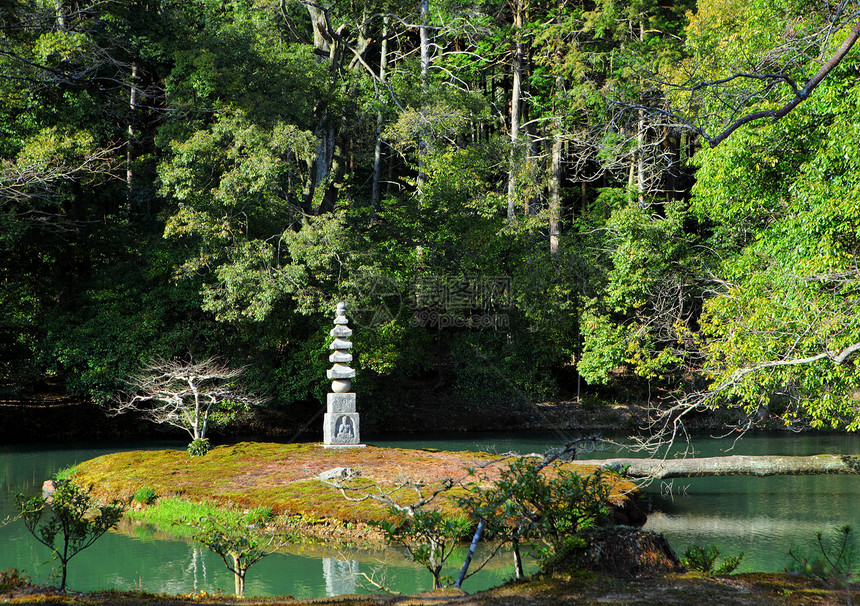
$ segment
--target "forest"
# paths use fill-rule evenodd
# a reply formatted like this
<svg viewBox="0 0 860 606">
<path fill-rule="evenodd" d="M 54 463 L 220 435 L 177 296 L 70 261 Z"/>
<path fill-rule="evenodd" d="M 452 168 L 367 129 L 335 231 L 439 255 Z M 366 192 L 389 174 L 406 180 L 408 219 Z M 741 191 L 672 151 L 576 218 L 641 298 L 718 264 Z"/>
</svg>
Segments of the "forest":
<svg viewBox="0 0 860 606">
<path fill-rule="evenodd" d="M 1 0 L 0 14 L 0 395 L 17 394 L 50 379 L 74 396 L 106 405 L 152 360 L 219 358 L 245 370 L 244 385 L 281 411 L 325 398 L 331 323 L 337 301 L 346 302 L 352 328 L 361 414 L 382 417 L 408 386 L 473 406 L 580 399 L 649 401 L 682 411 L 723 405 L 779 417 L 790 427 L 860 428 L 860 316 L 855 309 L 860 294 L 860 75 L 854 42 L 860 33 L 857 0 L 325 0 Z"/>
</svg>

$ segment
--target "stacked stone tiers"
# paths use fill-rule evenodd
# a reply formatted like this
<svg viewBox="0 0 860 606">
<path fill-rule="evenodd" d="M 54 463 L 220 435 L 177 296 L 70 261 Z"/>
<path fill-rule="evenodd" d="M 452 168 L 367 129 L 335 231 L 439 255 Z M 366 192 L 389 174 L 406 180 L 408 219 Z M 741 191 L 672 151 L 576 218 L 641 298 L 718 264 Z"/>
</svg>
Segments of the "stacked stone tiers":
<svg viewBox="0 0 860 606">
<path fill-rule="evenodd" d="M 349 365 L 353 358 L 350 352 L 353 344 L 347 339 L 352 336 L 352 330 L 347 326 L 348 321 L 345 315 L 345 306 L 342 302 L 337 305 L 335 324 L 329 335 L 335 338 L 330 347 L 333 352 L 328 359 L 334 364 L 327 372 L 327 376 L 332 382 L 332 393 L 327 394 L 327 411 L 324 417 L 324 446 L 338 447 L 361 446 L 359 436 L 359 415 L 356 410 L 356 394 L 350 391 L 352 386 L 351 379 L 355 378 L 355 371 Z"/>
</svg>

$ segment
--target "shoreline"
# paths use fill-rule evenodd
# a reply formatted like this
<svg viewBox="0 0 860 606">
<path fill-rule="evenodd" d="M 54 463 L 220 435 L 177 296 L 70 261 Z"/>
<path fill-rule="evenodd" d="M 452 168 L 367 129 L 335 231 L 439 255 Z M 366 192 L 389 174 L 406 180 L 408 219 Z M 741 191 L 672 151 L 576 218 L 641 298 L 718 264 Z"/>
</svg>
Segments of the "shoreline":
<svg viewBox="0 0 860 606">
<path fill-rule="evenodd" d="M 504 403 L 473 405 L 440 395 L 438 401 L 407 400 L 413 403 L 386 410 L 362 413 L 362 438 L 384 438 L 391 435 L 517 433 L 604 431 L 642 433 L 649 414 L 648 406 L 640 404 L 598 403 L 592 400 L 580 402 L 569 400 L 535 403 Z M 34 394 L 13 399 L 0 399 L 0 440 L 8 444 L 23 444 L 49 441 L 64 442 L 140 439 L 164 440 L 185 439 L 187 434 L 177 430 L 153 425 L 132 415 L 110 416 L 103 407 L 63 393 L 54 392 Z M 211 431 L 209 437 L 220 443 L 233 442 L 245 439 L 280 441 L 322 441 L 322 419 L 316 417 L 319 407 L 305 403 L 287 409 L 277 408 L 263 409 L 248 423 Z M 685 422 L 690 431 L 724 430 L 739 423 L 738 410 L 718 410 L 692 413 Z M 763 419 L 755 426 L 755 430 L 778 431 L 789 430 L 782 424 Z"/>
<path fill-rule="evenodd" d="M 238 598 L 219 593 L 213 594 L 205 593 L 175 595 L 128 591 L 73 592 L 61 593 L 53 589 L 26 585 L 5 587 L 0 572 L 0 599 L 9 604 L 34 604 L 47 603 L 66 606 L 125 606 L 136 605 L 191 606 L 195 605 L 292 606 L 306 605 L 325 606 L 515 606 L 642 606 L 654 604 L 665 606 L 700 606 L 704 604 L 719 604 L 723 606 L 748 606 L 755 604 L 782 606 L 837 606 L 846 603 L 846 589 L 830 587 L 808 578 L 790 576 L 783 573 L 750 573 L 727 576 L 707 576 L 696 573 L 673 573 L 665 575 L 627 579 L 579 571 L 533 577 L 521 583 L 507 583 L 495 588 L 470 594 L 454 589 L 443 589 L 411 595 L 345 595 L 328 598 L 295 599 L 290 596 L 256 597 Z M 860 587 L 851 586 L 851 597 L 855 602 L 860 596 Z"/>
</svg>

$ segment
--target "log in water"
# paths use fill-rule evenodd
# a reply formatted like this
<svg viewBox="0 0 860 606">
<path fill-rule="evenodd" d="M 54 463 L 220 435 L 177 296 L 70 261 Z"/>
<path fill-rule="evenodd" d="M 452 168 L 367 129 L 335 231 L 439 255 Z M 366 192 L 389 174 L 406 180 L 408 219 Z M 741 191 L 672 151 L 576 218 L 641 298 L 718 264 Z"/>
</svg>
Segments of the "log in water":
<svg viewBox="0 0 860 606">
<path fill-rule="evenodd" d="M 730 476 L 741 475 L 760 477 L 841 474 L 860 474 L 860 457 L 845 455 L 822 454 L 813 456 L 733 455 L 714 457 L 667 459 L 647 459 L 627 458 L 576 460 L 578 464 L 603 466 L 619 472 L 626 476 L 636 478 L 653 478 L 661 480 L 680 478 Z"/>
</svg>

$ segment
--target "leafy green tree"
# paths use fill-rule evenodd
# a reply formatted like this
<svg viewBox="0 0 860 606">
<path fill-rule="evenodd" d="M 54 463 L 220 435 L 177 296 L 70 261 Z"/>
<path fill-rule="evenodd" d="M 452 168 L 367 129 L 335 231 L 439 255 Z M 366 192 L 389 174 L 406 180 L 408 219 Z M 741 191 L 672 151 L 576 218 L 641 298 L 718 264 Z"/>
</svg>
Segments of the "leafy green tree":
<svg viewBox="0 0 860 606">
<path fill-rule="evenodd" d="M 469 532 L 469 521 L 463 517 L 447 515 L 437 510 L 427 509 L 417 509 L 409 516 L 400 509 L 391 509 L 392 514 L 398 516 L 398 520 L 393 522 L 383 521 L 376 523 L 383 530 L 387 543 L 402 546 L 414 562 L 422 565 L 433 575 L 433 588 L 437 589 L 445 586 L 445 578 L 441 575 L 446 562 Z"/>
<path fill-rule="evenodd" d="M 712 260 L 697 249 L 698 237 L 688 229 L 690 218 L 684 202 L 664 204 L 663 214 L 624 203 L 614 209 L 605 225 L 612 252 L 601 260 L 608 266 L 602 293 L 587 300 L 581 328 L 584 344 L 578 368 L 584 378 L 593 383 L 607 383 L 614 368 L 625 367 L 647 380 L 663 379 L 665 385 L 676 382 L 700 361 L 691 335 L 698 327 L 697 322 L 707 284 L 704 278 Z"/>
<path fill-rule="evenodd" d="M 860 382 L 855 361 L 860 341 L 857 322 L 857 204 L 853 136 L 858 124 L 851 108 L 859 94 L 847 67 L 838 66 L 807 101 L 774 125 L 743 126 L 717 148 L 699 153 L 698 184 L 694 190 L 693 210 L 713 231 L 708 245 L 721 256 L 720 279 L 715 295 L 706 301 L 701 322 L 701 334 L 710 386 L 702 395 L 707 402 L 740 405 L 750 412 L 769 411 L 791 424 L 858 429 L 855 390 Z"/>
<path fill-rule="evenodd" d="M 234 574 L 236 596 L 244 596 L 245 580 L 248 570 L 256 563 L 284 546 L 292 538 L 265 527 L 272 512 L 263 508 L 258 508 L 246 513 L 234 511 L 221 515 L 206 516 L 193 521 L 185 521 L 193 530 L 193 538 L 220 556 L 228 570 Z"/>
<path fill-rule="evenodd" d="M 73 557 L 83 550 L 89 547 L 106 532 L 117 525 L 123 515 L 125 506 L 117 501 L 107 505 L 96 505 L 88 492 L 68 480 L 55 480 L 55 491 L 49 496 L 26 497 L 20 494 L 16 498 L 16 505 L 19 515 L 28 531 L 41 543 L 50 549 L 54 560 L 60 563 L 60 591 L 65 590 L 68 564 Z"/>
<path fill-rule="evenodd" d="M 517 578 L 523 577 L 520 543 L 529 540 L 540 541 L 543 545 L 538 555 L 545 561 L 561 554 L 570 549 L 582 548 L 585 544 L 580 532 L 604 521 L 609 514 L 609 489 L 600 471 L 587 476 L 554 467 L 547 468 L 546 462 L 520 457 L 510 464 L 493 483 L 491 488 L 473 487 L 469 496 L 459 500 L 460 505 L 475 519 L 483 520 L 489 533 L 513 546 Z"/>
</svg>

